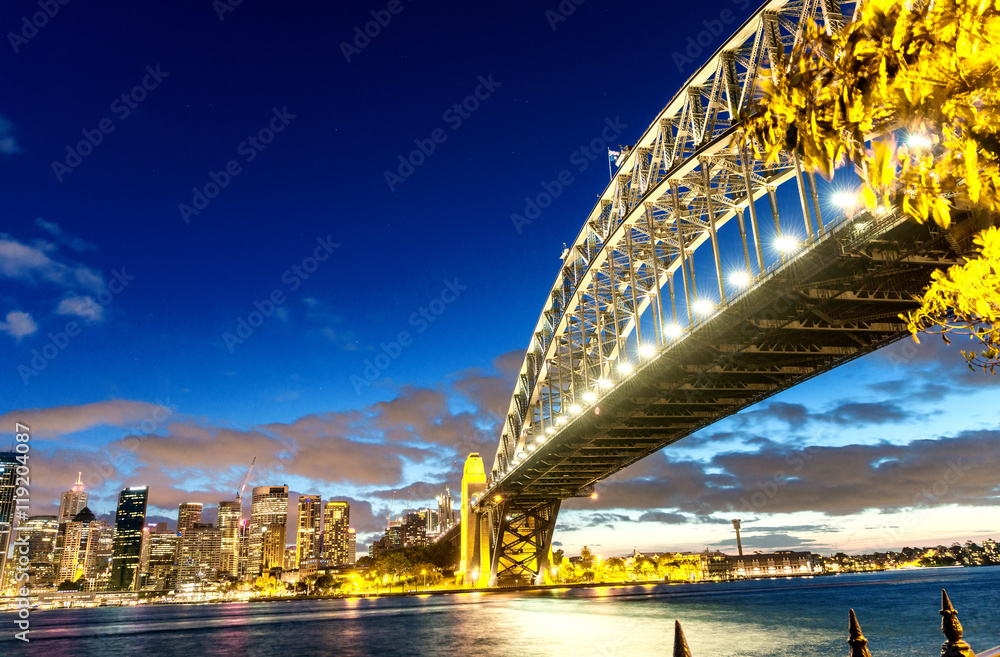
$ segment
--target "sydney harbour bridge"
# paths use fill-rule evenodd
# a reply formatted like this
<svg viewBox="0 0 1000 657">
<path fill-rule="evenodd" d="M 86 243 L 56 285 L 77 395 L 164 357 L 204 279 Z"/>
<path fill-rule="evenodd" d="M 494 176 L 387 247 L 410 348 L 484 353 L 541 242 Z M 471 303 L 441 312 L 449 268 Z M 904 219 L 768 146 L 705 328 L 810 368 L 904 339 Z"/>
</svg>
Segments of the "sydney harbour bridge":
<svg viewBox="0 0 1000 657">
<path fill-rule="evenodd" d="M 462 569 L 468 584 L 481 587 L 545 582 L 556 517 L 563 499 L 590 495 L 599 481 L 690 434 L 759 401 L 909 335 L 899 314 L 909 311 L 934 270 L 956 264 L 971 247 L 972 219 L 959 220 L 948 231 L 906 219 L 897 208 L 847 212 L 831 206 L 813 175 L 802 170 L 795 153 L 783 153 L 773 164 L 730 145 L 740 130 L 739 116 L 760 94 L 759 80 L 773 67 L 781 66 L 809 18 L 831 30 L 850 20 L 837 0 L 772 0 L 761 7 L 692 75 L 626 154 L 567 252 L 533 331 L 514 389 L 493 463 L 486 471 L 479 455 L 470 455 L 464 473 L 461 527 Z"/>
</svg>

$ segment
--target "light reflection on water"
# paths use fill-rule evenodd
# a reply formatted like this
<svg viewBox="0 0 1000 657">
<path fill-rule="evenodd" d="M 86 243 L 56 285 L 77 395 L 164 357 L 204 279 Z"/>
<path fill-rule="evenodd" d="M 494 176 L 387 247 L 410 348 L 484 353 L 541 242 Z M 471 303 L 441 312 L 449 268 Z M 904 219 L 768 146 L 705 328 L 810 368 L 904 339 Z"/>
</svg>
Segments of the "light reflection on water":
<svg viewBox="0 0 1000 657">
<path fill-rule="evenodd" d="M 509 655 L 523 657 L 558 655 L 640 657 L 670 654 L 674 619 L 681 620 L 694 657 L 813 657 L 846 655 L 847 609 L 854 607 L 876 657 L 927 657 L 940 651 L 939 589 L 947 587 L 973 648 L 980 651 L 1000 644 L 1000 568 L 915 571 L 737 583 L 552 590 L 522 594 L 487 595 L 483 594 L 272 603 L 111 608 L 38 612 L 31 615 L 32 643 L 11 646 L 13 631 L 0 634 L 0 654 L 29 654 L 125 657 L 144 653 L 167 657 L 212 656 L 367 655 Z M 12 615 L 0 613 L 0 624 L 14 627 Z"/>
</svg>

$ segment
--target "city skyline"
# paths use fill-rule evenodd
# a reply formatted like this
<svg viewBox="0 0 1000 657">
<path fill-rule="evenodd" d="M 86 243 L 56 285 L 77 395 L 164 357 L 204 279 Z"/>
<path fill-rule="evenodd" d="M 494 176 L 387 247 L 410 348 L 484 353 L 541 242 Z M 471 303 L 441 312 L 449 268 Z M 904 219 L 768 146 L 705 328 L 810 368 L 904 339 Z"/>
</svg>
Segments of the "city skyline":
<svg viewBox="0 0 1000 657">
<path fill-rule="evenodd" d="M 113 516 L 120 489 L 149 485 L 148 518 L 171 522 L 179 503 L 200 500 L 207 519 L 240 487 L 252 458 L 259 458 L 249 487 L 288 486 L 285 545 L 297 530 L 300 494 L 347 499 L 361 550 L 379 537 L 387 514 L 431 506 L 445 485 L 458 490 L 464 458 L 478 451 L 489 470 L 529 339 L 567 243 L 571 244 L 612 174 L 607 152 L 635 142 L 676 90 L 754 8 L 743 1 L 685 7 L 681 21 L 667 5 L 614 10 L 588 3 L 554 23 L 536 8 L 461 7 L 443 18 L 409 3 L 376 40 L 348 58 L 340 47 L 371 15 L 342 6 L 317 8 L 316 21 L 273 7 L 242 6 L 222 22 L 188 7 L 124 8 L 109 16 L 65 11 L 19 52 L 0 111 L 0 160 L 10 188 L 0 247 L 0 357 L 10 367 L 0 382 L 0 445 L 7 442 L 16 421 L 32 427 L 32 515 L 58 514 L 62 491 L 81 480 L 97 518 Z M 590 544 L 622 554 L 636 547 L 693 550 L 735 546 L 727 524 L 740 515 L 747 549 L 862 550 L 987 536 L 998 531 L 996 378 L 967 371 L 957 350 L 930 336 L 919 345 L 903 340 L 713 424 L 597 485 L 597 496 L 565 502 L 554 534 L 557 547 Z M 674 28 L 678 51 L 665 68 L 648 57 L 649 44 L 664 41 L 660 25 Z M 786 219 L 801 211 L 794 185 L 784 185 L 774 199 Z M 85 37 L 65 66 L 51 66 L 44 44 L 74 44 Z M 263 47 L 258 35 L 271 29 L 303 38 Z M 190 47 L 178 51 L 171 29 L 190 35 Z M 819 202 L 829 218 L 835 212 L 825 185 Z M 331 62 L 315 55 L 313 43 L 330 44 Z M 765 232 L 762 246 L 774 257 L 772 234 Z M 726 267 L 740 260 L 725 243 Z M 427 52 L 428 39 L 448 50 Z M 684 53 L 691 38 L 699 56 Z"/>
</svg>

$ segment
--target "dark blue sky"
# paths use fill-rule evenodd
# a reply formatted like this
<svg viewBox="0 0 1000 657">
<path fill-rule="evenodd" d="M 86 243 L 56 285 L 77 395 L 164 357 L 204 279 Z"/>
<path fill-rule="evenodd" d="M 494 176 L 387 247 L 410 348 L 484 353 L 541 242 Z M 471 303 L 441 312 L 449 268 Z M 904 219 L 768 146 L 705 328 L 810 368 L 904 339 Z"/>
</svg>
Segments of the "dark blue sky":
<svg viewBox="0 0 1000 657">
<path fill-rule="evenodd" d="M 432 499 L 446 482 L 457 483 L 457 461 L 476 448 L 491 462 L 498 435 L 491 412 L 506 412 L 514 374 L 558 267 L 563 242 L 571 242 L 608 180 L 605 145 L 632 144 L 698 65 L 757 7 L 743 0 L 684 4 L 643 2 L 439 3 L 410 2 L 284 3 L 245 0 L 219 18 L 217 2 L 68 2 L 37 29 L 25 26 L 40 10 L 36 1 L 12 0 L 0 7 L 0 81 L 0 360 L 0 420 L 33 421 L 40 476 L 35 496 L 44 511 L 82 470 L 97 511 L 107 511 L 121 486 L 150 484 L 153 513 L 174 516 L 178 501 L 215 502 L 239 485 L 251 456 L 259 456 L 252 485 L 291 483 L 294 492 L 351 497 L 358 531 L 371 535 L 398 490 L 394 511 Z M 877 354 L 778 399 L 800 407 L 793 427 L 782 405 L 716 429 L 722 448 L 692 438 L 690 456 L 711 473 L 719 450 L 768 450 L 771 438 L 843 446 L 939 436 L 957 426 L 946 416 L 933 421 L 897 404 L 903 376 L 898 362 Z M 871 509 L 870 501 L 828 509 L 821 502 L 781 507 L 807 528 L 781 545 L 832 545 L 816 518 Z M 519 232 L 510 218 L 565 170 L 573 177 L 548 208 Z M 956 391 L 973 391 L 957 356 L 902 356 L 927 376 L 912 386 L 939 383 L 938 358 L 946 358 Z M 994 431 L 997 419 L 969 392 L 959 429 Z M 618 509 L 663 507 L 667 517 L 684 520 L 670 500 L 608 495 Z M 388 23 L 347 57 L 343 46 L 375 19 Z M 634 476 L 663 478 L 669 457 L 648 458 Z M 715 524 L 688 531 L 689 540 L 724 540 Z M 241 321 L 256 323 L 257 304 L 271 314 L 251 332 L 237 333 Z M 839 411 L 846 402 L 872 404 L 847 422 Z M 727 428 L 757 435 L 757 442 L 734 441 Z M 756 475 L 731 472 L 751 489 Z M 411 343 L 393 346 L 403 331 Z"/>
<path fill-rule="evenodd" d="M 90 331 L 53 363 L 42 386 L 6 379 L 1 388 L 28 406 L 87 399 L 96 394 L 178 395 L 185 388 L 198 403 L 221 403 L 220 386 L 244 396 L 294 384 L 323 392 L 315 399 L 335 408 L 358 401 L 348 381 L 370 349 L 409 327 L 408 316 L 439 294 L 446 278 L 469 288 L 387 373 L 394 379 L 425 383 L 525 344 L 557 265 L 562 242 L 571 240 L 608 177 L 603 156 L 581 173 L 569 157 L 617 118 L 627 127 L 614 145 L 635 140 L 690 72 L 672 63 L 669 44 L 683 45 L 685 26 L 740 6 L 727 2 L 682 8 L 654 3 L 583 3 L 563 22 L 550 19 L 558 4 L 401 3 L 391 22 L 347 63 L 341 45 L 388 5 L 379 3 L 281 5 L 245 1 L 219 19 L 211 1 L 192 3 L 69 3 L 30 39 L 0 58 L 7 94 L 1 111 L 23 153 L 3 157 L 4 231 L 24 243 L 47 236 L 34 223 L 38 216 L 99 247 L 76 259 L 103 272 L 123 268 L 136 279 L 105 311 L 124 317 L 109 330 Z M 231 356 L 221 334 L 276 287 L 288 292 L 288 325 L 272 318 Z M 566 168 L 573 168 L 574 184 L 519 235 L 509 217 Z M 294 293 L 282 279 L 282 272 L 311 254 L 316 238 L 330 236 L 342 246 Z M 242 172 L 187 225 L 178 209 L 232 159 Z M 446 140 L 391 192 L 384 176 L 438 128 Z M 104 119 L 114 128 L 70 173 L 52 166 Z M 274 107 L 296 116 L 250 163 L 243 141 L 268 126 Z M 144 81 L 147 66 L 167 73 L 133 110 L 117 99 Z M 39 8 L 32 2 L 5 3 L 0 25 L 19 34 L 22 17 Z M 465 119 L 451 107 L 475 93 L 481 77 L 497 84 Z M 34 294 L 13 289 L 3 296 L 5 313 Z M 64 322 L 32 312 L 42 333 Z M 30 343 L 14 345 L 14 358 L 26 358 Z M 307 313 L 303 298 L 317 299 L 321 307 Z M 368 387 L 360 401 L 377 397 Z"/>
</svg>

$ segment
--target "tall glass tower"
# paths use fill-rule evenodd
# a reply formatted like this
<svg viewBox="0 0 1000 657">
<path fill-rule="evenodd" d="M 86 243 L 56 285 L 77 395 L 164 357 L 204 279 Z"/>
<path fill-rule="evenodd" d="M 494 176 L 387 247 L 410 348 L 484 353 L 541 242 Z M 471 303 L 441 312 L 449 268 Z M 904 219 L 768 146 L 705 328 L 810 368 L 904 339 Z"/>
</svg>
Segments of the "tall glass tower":
<svg viewBox="0 0 1000 657">
<path fill-rule="evenodd" d="M 140 564 L 142 532 L 144 526 L 148 494 L 148 486 L 124 488 L 119 495 L 118 501 L 112 559 L 112 569 L 108 590 L 131 591 L 138 580 L 137 576 Z"/>
</svg>

